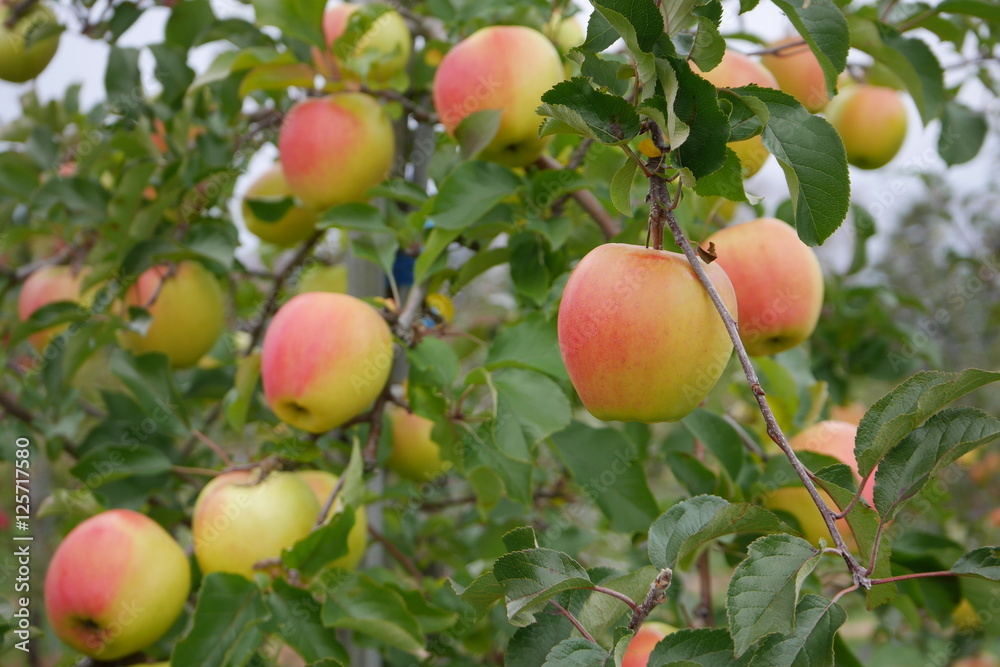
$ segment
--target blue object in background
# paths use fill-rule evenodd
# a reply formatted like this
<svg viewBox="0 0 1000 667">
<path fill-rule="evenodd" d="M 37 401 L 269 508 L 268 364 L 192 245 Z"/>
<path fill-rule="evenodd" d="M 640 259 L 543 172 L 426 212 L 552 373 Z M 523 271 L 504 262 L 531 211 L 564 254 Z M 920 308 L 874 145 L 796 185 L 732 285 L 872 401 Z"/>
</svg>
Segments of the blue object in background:
<svg viewBox="0 0 1000 667">
<path fill-rule="evenodd" d="M 393 265 L 392 270 L 393 277 L 398 287 L 402 289 L 413 285 L 414 279 L 414 271 L 416 258 L 408 255 L 401 251 L 397 251 Z M 389 285 L 388 278 L 386 284 L 387 290 Z"/>
</svg>

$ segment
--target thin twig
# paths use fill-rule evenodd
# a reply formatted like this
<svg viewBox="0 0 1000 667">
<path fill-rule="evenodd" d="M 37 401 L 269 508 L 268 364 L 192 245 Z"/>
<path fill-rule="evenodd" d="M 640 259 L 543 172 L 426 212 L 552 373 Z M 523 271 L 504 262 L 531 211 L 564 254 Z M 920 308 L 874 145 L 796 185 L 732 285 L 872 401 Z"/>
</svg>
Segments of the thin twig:
<svg viewBox="0 0 1000 667">
<path fill-rule="evenodd" d="M 619 223 L 604 207 L 590 191 L 584 190 L 576 190 L 571 195 L 577 202 L 595 221 L 601 229 L 607 239 L 612 238 L 622 231 Z M 543 155 L 534 163 L 541 168 L 551 170 L 561 170 L 565 167 L 557 160 L 547 155 Z"/>
<path fill-rule="evenodd" d="M 232 466 L 232 461 L 228 454 L 223 450 L 221 446 L 216 443 L 211 439 L 198 430 L 191 430 L 192 435 L 214 452 L 223 462 L 227 466 Z"/>
<path fill-rule="evenodd" d="M 698 559 L 698 567 L 701 602 L 695 613 L 701 618 L 707 628 L 715 627 L 714 614 L 712 600 L 712 583 L 709 559 L 709 551 L 705 550 Z"/>
<path fill-rule="evenodd" d="M 22 17 L 26 15 L 33 5 L 37 4 L 38 0 L 21 0 L 23 1 L 12 6 L 9 14 L 4 24 L 5 28 L 12 29 Z"/>
<path fill-rule="evenodd" d="M 596 640 L 582 625 L 571 612 L 553 600 L 549 602 L 558 610 L 560 614 L 567 618 L 582 636 L 589 641 L 595 644 L 599 644 Z"/>
<path fill-rule="evenodd" d="M 645 599 L 637 611 L 634 611 L 632 616 L 627 628 L 635 634 L 645 621 L 651 611 L 665 600 L 666 596 L 666 591 L 671 584 L 672 578 L 672 571 L 668 568 L 661 571 L 651 585 Z"/>
<path fill-rule="evenodd" d="M 419 582 L 423 579 L 423 574 L 411 559 L 404 554 L 399 548 L 373 527 L 369 524 L 368 529 L 369 534 L 385 548 L 389 554 L 401 564 L 413 578 Z"/>
<path fill-rule="evenodd" d="M 769 459 L 769 455 L 749 436 L 738 421 L 728 414 L 722 416 L 735 430 L 746 448 L 754 454 L 761 458 L 761 460 L 765 462 Z"/>
<path fill-rule="evenodd" d="M 858 502 L 862 495 L 863 491 L 875 470 L 873 470 L 861 480 L 857 491 L 843 511 L 834 514 L 834 516 L 837 520 L 845 518 L 851 511 Z"/>
<path fill-rule="evenodd" d="M 594 586 L 591 590 L 617 599 L 623 602 L 635 613 L 639 613 L 639 605 L 637 604 L 628 596 L 612 589 L 601 586 Z"/>
<path fill-rule="evenodd" d="M 172 471 L 181 474 L 199 475 L 213 477 L 222 474 L 218 471 L 210 469 L 197 467 L 179 466 L 171 466 Z"/>
<path fill-rule="evenodd" d="M 387 402 L 391 384 L 390 380 L 376 400 L 371 412 L 370 424 L 368 438 L 362 452 L 365 470 L 369 472 L 375 469 L 377 462 L 377 450 L 383 424 L 383 415 L 385 406 Z"/>
<path fill-rule="evenodd" d="M 23 422 L 30 427 L 37 429 L 36 423 L 31 413 L 18 402 L 16 398 L 4 392 L 0 392 L 0 405 L 7 413 Z"/>
<path fill-rule="evenodd" d="M 786 56 L 785 51 L 799 48 L 804 46 L 808 47 L 806 40 L 797 40 L 799 41 L 792 42 L 750 52 L 746 54 L 752 56 L 771 55 Z"/>
<path fill-rule="evenodd" d="M 324 503 L 315 522 L 315 528 L 323 525 L 344 485 L 347 475 L 342 473 L 331 492 Z"/>
</svg>

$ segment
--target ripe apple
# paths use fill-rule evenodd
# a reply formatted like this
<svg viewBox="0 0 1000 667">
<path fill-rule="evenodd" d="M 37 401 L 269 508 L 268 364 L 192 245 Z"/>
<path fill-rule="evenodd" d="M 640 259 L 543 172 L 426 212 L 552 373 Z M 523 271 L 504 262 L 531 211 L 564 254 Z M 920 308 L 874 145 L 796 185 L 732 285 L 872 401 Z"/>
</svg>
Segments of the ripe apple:
<svg viewBox="0 0 1000 667">
<path fill-rule="evenodd" d="M 691 412 L 706 397 L 726 369 L 733 346 L 720 316 L 684 255 L 625 244 L 603 244 L 587 254 L 571 274 L 564 291 L 558 315 L 558 336 L 560 349 L 571 380 L 586 408 L 598 419 L 648 422 L 677 421 Z M 704 266 L 728 310 L 736 317 L 738 300 L 728 277 L 718 262 Z"/>
<path fill-rule="evenodd" d="M 850 163 L 862 169 L 876 169 L 889 163 L 899 151 L 905 140 L 908 124 L 907 111 L 900 93 L 892 88 L 863 84 L 853 84 L 841 90 L 828 105 L 825 112 L 828 120 L 841 136 Z"/>
<path fill-rule="evenodd" d="M 387 467 L 402 477 L 417 482 L 426 482 L 434 479 L 451 468 L 451 463 L 443 461 L 440 454 L 440 447 L 432 438 L 434 423 L 430 420 L 407 411 L 396 405 L 389 405 L 386 411 L 392 425 L 392 450 L 386 462 Z"/>
<path fill-rule="evenodd" d="M 191 580 L 190 566 L 184 551 L 171 535 L 152 519 L 131 510 L 110 510 L 87 519 L 71 531 L 55 551 L 46 574 L 44 595 L 48 618 L 55 634 L 75 650 L 103 661 L 111 661 L 143 649 L 158 640 L 172 625 L 182 611 L 189 592 Z"/>
<path fill-rule="evenodd" d="M 192 261 L 185 261 L 174 266 L 162 265 L 152 267 L 143 273 L 127 292 L 124 301 L 126 307 L 142 307 L 148 310 L 152 321 L 145 335 L 130 331 L 122 334 L 121 339 L 123 346 L 138 354 L 153 352 L 164 353 L 175 367 L 188 367 L 196 363 L 215 343 L 223 329 L 225 304 L 222 288 L 212 273 L 199 263 Z"/>
<path fill-rule="evenodd" d="M 316 265 L 304 271 L 296 286 L 297 293 L 317 292 L 346 293 L 348 289 L 348 269 L 344 263 L 331 266 Z"/>
<path fill-rule="evenodd" d="M 770 49 L 786 45 L 795 44 L 774 53 L 765 54 L 761 59 L 762 63 L 772 74 L 783 91 L 793 96 L 811 113 L 821 111 L 827 104 L 829 100 L 824 73 L 818 61 L 809 46 L 803 43 L 800 37 L 794 36 L 769 44 Z"/>
<path fill-rule="evenodd" d="M 822 537 L 829 545 L 832 540 L 823 518 L 808 492 L 803 486 L 778 488 L 764 495 L 762 503 L 765 507 L 773 511 L 785 512 L 796 519 L 803 537 L 817 547 Z M 855 541 L 845 518 L 836 522 L 839 531 L 849 547 L 854 548 Z M 838 507 L 824 490 L 818 489 L 820 496 L 828 506 L 836 512 Z"/>
<path fill-rule="evenodd" d="M 260 482 L 259 471 L 231 471 L 214 478 L 203 488 L 196 501 L 192 525 L 195 555 L 203 573 L 228 572 L 252 578 L 254 564 L 262 560 L 278 557 L 284 548 L 290 547 L 310 533 L 321 509 L 312 490 L 297 474 L 288 472 L 271 472 Z"/>
<path fill-rule="evenodd" d="M 493 139 L 480 154 L 480 158 L 512 167 L 526 166 L 538 158 L 548 145 L 550 137 L 538 139 L 538 130 L 543 119 L 536 114 L 543 94 L 563 79 L 564 73 L 559 54 L 554 45 L 541 32 L 522 26 L 492 26 L 477 31 L 451 49 L 444 57 L 436 73 L 433 90 L 435 108 L 448 133 L 453 136 L 461 121 L 474 112 L 495 109 L 501 110 L 499 127 Z"/>
<path fill-rule="evenodd" d="M 651 653 L 657 644 L 668 635 L 676 632 L 676 628 L 663 623 L 653 622 L 645 622 L 639 629 L 631 640 L 623 658 L 622 667 L 646 667 Z"/>
<path fill-rule="evenodd" d="M 387 177 L 394 161 L 394 131 L 389 118 L 375 99 L 362 93 L 342 93 L 325 97 L 307 99 L 296 104 L 288 114 L 281 128 L 278 144 L 285 177 L 290 188 L 307 206 L 322 209 L 345 203 L 365 200 L 367 191 Z"/>
<path fill-rule="evenodd" d="M 774 354 L 795 346 L 807 339 L 816 327 L 823 301 L 824 287 L 820 264 L 813 250 L 801 241 L 792 227 L 776 218 L 760 218 L 749 222 L 724 228 L 709 237 L 703 244 L 714 243 L 718 259 L 714 262 L 720 265 L 729 277 L 735 290 L 738 303 L 741 339 L 749 354 L 758 356 Z"/>
<path fill-rule="evenodd" d="M 773 75 L 759 63 L 748 56 L 735 51 L 726 50 L 722 62 L 709 72 L 702 72 L 695 67 L 692 68 L 717 88 L 732 88 L 754 84 L 764 87 L 778 89 L 778 84 Z M 748 139 L 729 143 L 729 147 L 735 151 L 742 161 L 744 179 L 757 173 L 763 166 L 770 154 L 764 146 L 760 135 Z"/>
<path fill-rule="evenodd" d="M 294 245 L 309 238 L 313 233 L 320 216 L 315 210 L 293 204 L 280 219 L 272 222 L 259 219 L 250 208 L 248 199 L 279 200 L 292 196 L 280 163 L 276 163 L 260 175 L 247 190 L 242 206 L 243 219 L 248 230 L 263 240 L 281 246 Z"/>
<path fill-rule="evenodd" d="M 373 81 L 384 82 L 406 68 L 411 52 L 413 40 L 408 27 L 400 14 L 393 10 L 382 14 L 374 21 L 369 29 L 358 41 L 353 57 L 357 58 L 369 51 L 373 59 L 368 75 Z M 322 73 L 329 78 L 333 78 L 343 66 L 333 54 L 333 43 L 344 34 L 347 28 L 350 18 L 362 5 L 343 3 L 326 11 L 323 17 L 322 25 L 328 52 L 320 53 L 314 49 L 314 60 Z"/>
<path fill-rule="evenodd" d="M 846 405 L 833 405 L 830 411 L 831 419 L 838 421 L 848 422 L 857 426 L 867 411 L 866 405 L 856 401 Z"/>
<path fill-rule="evenodd" d="M 391 332 L 385 321 L 374 308 L 354 297 L 341 294 L 312 292 L 295 296 L 278 310 L 265 335 L 262 351 L 262 378 L 265 395 L 271 408 L 280 419 L 303 430 L 318 433 L 337 427 L 363 412 L 377 397 L 388 380 L 393 361 L 393 344 Z"/>
<path fill-rule="evenodd" d="M 58 302 L 69 301 L 79 303 L 82 299 L 81 288 L 87 270 L 76 271 L 70 266 L 45 266 L 36 270 L 27 278 L 22 286 L 18 300 L 18 308 L 19 318 L 22 322 L 27 320 L 34 312 L 47 305 Z M 54 338 L 67 329 L 68 325 L 62 324 L 31 334 L 29 340 L 37 351 L 42 352 Z"/>
<path fill-rule="evenodd" d="M 0 79 L 16 83 L 22 83 L 37 77 L 46 67 L 54 56 L 58 48 L 60 37 L 59 32 L 40 39 L 32 39 L 32 45 L 26 48 L 26 43 L 33 33 L 52 30 L 56 23 L 54 13 L 43 4 L 33 4 L 10 29 L 5 25 L 15 2 L 8 0 L 0 3 Z"/>
<path fill-rule="evenodd" d="M 355 521 L 347 537 L 348 553 L 342 557 L 331 562 L 329 566 L 347 569 L 355 569 L 363 558 L 367 544 L 367 519 L 364 507 L 358 507 L 355 511 Z M 319 504 L 319 512 L 325 504 L 338 482 L 338 477 L 331 473 L 319 470 L 305 470 L 296 473 L 312 490 Z M 327 516 L 327 522 L 335 515 L 343 511 L 343 505 L 338 497 Z"/>
<path fill-rule="evenodd" d="M 810 451 L 830 456 L 851 467 L 856 479 L 860 483 L 861 478 L 858 473 L 858 466 L 854 451 L 857 426 L 847 422 L 832 420 L 826 420 L 811 425 L 792 438 L 789 443 L 794 451 Z M 868 480 L 861 496 L 868 502 L 869 506 L 873 506 L 874 476 Z"/>
</svg>

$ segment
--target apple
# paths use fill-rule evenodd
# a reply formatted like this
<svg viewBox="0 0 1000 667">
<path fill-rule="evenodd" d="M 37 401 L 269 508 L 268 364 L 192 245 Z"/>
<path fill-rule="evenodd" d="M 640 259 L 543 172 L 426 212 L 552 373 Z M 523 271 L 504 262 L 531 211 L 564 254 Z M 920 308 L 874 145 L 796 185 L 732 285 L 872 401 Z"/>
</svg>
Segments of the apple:
<svg viewBox="0 0 1000 667">
<path fill-rule="evenodd" d="M 123 346 L 138 354 L 153 352 L 163 352 L 177 368 L 193 366 L 215 343 L 223 329 L 225 304 L 222 288 L 212 273 L 199 263 L 192 261 L 185 261 L 173 266 L 161 265 L 152 267 L 143 273 L 127 292 L 123 300 L 125 307 L 142 307 L 148 310 L 152 321 L 145 335 L 130 331 L 122 334 L 121 339 Z"/>
<path fill-rule="evenodd" d="M 293 426 L 315 433 L 323 432 L 341 425 L 364 411 L 380 393 L 388 380 L 393 361 L 393 343 L 391 331 L 382 316 L 373 308 L 355 297 L 333 293 L 311 292 L 295 296 L 278 310 L 265 335 L 262 351 L 262 381 L 267 402 L 278 417 Z"/>
<path fill-rule="evenodd" d="M 903 144 L 907 133 L 908 121 L 907 112 L 901 93 L 891 88 L 859 83 L 846 87 L 837 94 L 827 107 L 825 113 L 828 120 L 841 136 L 850 163 L 862 169 L 875 169 L 886 165 L 896 156 Z"/>
<path fill-rule="evenodd" d="M 259 561 L 280 556 L 282 550 L 293 545 L 310 533 L 321 509 L 312 490 L 297 474 L 289 472 L 273 472 L 260 480 L 260 472 L 239 470 L 222 474 L 214 478 L 203 488 L 196 501 L 192 523 L 195 556 L 203 573 L 228 572 L 251 578 L 254 572 L 253 566 Z"/>
<path fill-rule="evenodd" d="M 952 612 L 952 616 L 955 627 L 957 631 L 965 633 L 975 633 L 983 630 L 983 619 L 975 608 L 968 599 L 964 598 L 955 606 Z"/>
<path fill-rule="evenodd" d="M 692 67 L 696 72 L 718 88 L 732 88 L 755 84 L 759 86 L 777 89 L 778 83 L 770 72 L 762 65 L 750 57 L 735 51 L 726 50 L 721 62 L 712 71 L 702 72 L 696 67 Z M 757 173 L 763 166 L 770 154 L 764 146 L 761 135 L 747 139 L 730 143 L 729 147 L 735 151 L 742 161 L 744 179 Z"/>
<path fill-rule="evenodd" d="M 405 69 L 410 57 L 412 46 L 412 37 L 405 21 L 398 12 L 391 10 L 378 16 L 367 31 L 359 39 L 353 55 L 355 59 L 369 52 L 373 58 L 369 71 L 369 77 L 374 81 L 385 82 L 401 71 Z M 344 3 L 327 10 L 324 14 L 322 24 L 325 41 L 329 51 L 321 53 L 314 49 L 314 58 L 320 71 L 329 78 L 334 78 L 343 65 L 333 54 L 333 43 L 346 32 L 350 18 L 362 6 L 357 4 Z"/>
<path fill-rule="evenodd" d="M 831 419 L 850 423 L 857 426 L 867 411 L 867 407 L 862 403 L 856 401 L 846 405 L 833 405 L 830 411 Z"/>
<path fill-rule="evenodd" d="M 22 285 L 18 300 L 19 319 L 24 322 L 36 311 L 49 304 L 67 301 L 80 303 L 82 299 L 82 284 L 86 274 L 86 269 L 78 271 L 68 266 L 44 266 L 31 273 Z M 62 324 L 37 332 L 29 337 L 30 342 L 37 351 L 42 352 L 52 340 L 68 328 L 68 324 Z"/>
<path fill-rule="evenodd" d="M 405 478 L 417 482 L 426 482 L 434 479 L 451 468 L 451 463 L 443 461 L 440 454 L 440 447 L 432 438 L 434 423 L 430 420 L 412 413 L 397 405 L 387 405 L 386 412 L 392 426 L 392 450 L 386 462 L 388 469 Z"/>
<path fill-rule="evenodd" d="M 761 59 L 762 64 L 771 72 L 781 89 L 794 97 L 811 113 L 821 111 L 827 104 L 829 100 L 825 77 L 822 68 L 809 46 L 797 35 L 769 44 L 771 49 L 793 44 L 776 52 L 763 55 Z"/>
<path fill-rule="evenodd" d="M 258 199 L 278 201 L 292 196 L 280 163 L 276 163 L 260 175 L 247 190 L 242 206 L 243 219 L 248 230 L 263 240 L 281 246 L 294 245 L 309 238 L 314 232 L 319 216 L 316 211 L 296 204 L 291 205 L 281 218 L 272 222 L 262 220 L 255 215 L 251 209 L 248 200 Z"/>
<path fill-rule="evenodd" d="M 596 247 L 581 260 L 566 284 L 558 314 L 558 335 L 560 350 L 570 378 L 585 407 L 598 419 L 648 422 L 677 421 L 692 412 L 710 392 L 726 368 L 733 346 L 719 314 L 684 255 L 614 242 Z M 719 263 L 703 265 L 729 311 L 736 317 L 738 301 L 729 279 Z"/>
<path fill-rule="evenodd" d="M 646 667 L 651 653 L 657 644 L 668 635 L 676 632 L 676 628 L 663 623 L 653 622 L 645 622 L 635 634 L 631 640 L 623 658 L 622 667 Z"/>
<path fill-rule="evenodd" d="M 363 558 L 367 544 L 367 519 L 364 507 L 358 507 L 355 511 L 355 521 L 348 535 L 347 541 L 348 547 L 348 553 L 342 557 L 330 562 L 330 566 L 348 569 L 355 569 Z M 338 482 L 338 477 L 331 473 L 319 470 L 305 470 L 296 473 L 312 490 L 319 504 L 319 511 L 323 508 Z M 343 505 L 338 497 L 335 501 L 334 505 L 328 513 L 326 518 L 327 522 L 335 515 L 343 511 Z"/>
<path fill-rule="evenodd" d="M 444 57 L 436 73 L 433 86 L 433 97 L 436 110 L 448 133 L 453 136 L 461 121 L 474 112 L 489 110 L 501 110 L 499 126 L 493 139 L 479 154 L 480 158 L 512 167 L 527 166 L 543 153 L 551 138 L 538 138 L 542 118 L 536 114 L 543 94 L 564 78 L 564 72 L 559 54 L 554 45 L 541 32 L 522 26 L 492 26 L 477 31 L 451 49 Z"/>
<path fill-rule="evenodd" d="M 832 539 L 823 518 L 805 487 L 797 486 L 776 489 L 765 494 L 761 503 L 770 510 L 787 513 L 797 520 L 802 536 L 814 546 L 818 546 L 821 538 L 831 545 Z M 845 518 L 836 522 L 839 531 L 849 547 L 854 548 L 856 543 Z M 838 507 L 824 490 L 818 489 L 821 498 L 835 512 L 839 511 Z"/>
<path fill-rule="evenodd" d="M 545 26 L 545 32 L 562 53 L 567 53 L 585 42 L 585 32 L 583 27 L 576 16 L 563 17 L 561 10 L 556 10 Z"/>
<path fill-rule="evenodd" d="M 55 16 L 49 8 L 39 3 L 30 6 L 12 28 L 8 28 L 6 23 L 14 2 L 9 0 L 0 3 L 0 79 L 16 83 L 23 83 L 36 77 L 46 68 L 58 49 L 60 34 L 56 32 L 40 39 L 32 38 L 33 33 L 53 30 L 56 24 Z M 33 43 L 26 49 L 26 43 L 30 37 Z"/>
<path fill-rule="evenodd" d="M 756 356 L 775 354 L 795 346 L 809 338 L 817 325 L 823 301 L 824 285 L 819 262 L 813 250 L 801 241 L 792 226 L 774 218 L 760 218 L 749 222 L 724 228 L 707 238 L 703 246 L 713 243 L 718 257 L 715 262 L 725 270 L 735 289 L 739 311 L 740 337 L 749 354 Z"/>
<path fill-rule="evenodd" d="M 832 420 L 826 420 L 811 425 L 792 438 L 789 443 L 794 451 L 809 451 L 830 456 L 851 467 L 856 479 L 860 483 L 861 479 L 858 470 L 857 460 L 854 453 L 857 425 L 842 421 Z M 873 507 L 874 477 L 870 477 L 862 493 L 862 497 Z"/>
<path fill-rule="evenodd" d="M 44 595 L 48 618 L 55 634 L 70 647 L 90 657 L 108 662 L 143 649 L 160 639 L 173 624 L 184 607 L 191 584 L 190 564 L 181 546 L 155 521 L 134 511 L 117 509 L 104 512 L 83 521 L 70 532 L 56 550 L 46 573 Z"/>
<path fill-rule="evenodd" d="M 348 292 L 348 269 L 344 263 L 331 266 L 316 265 L 304 271 L 296 286 L 297 293 L 318 292 L 344 293 Z"/>
<path fill-rule="evenodd" d="M 292 192 L 309 207 L 323 209 L 349 202 L 365 201 L 368 190 L 388 177 L 394 158 L 394 130 L 388 117 L 375 99 L 362 93 L 342 93 L 334 95 L 297 102 L 285 119 L 279 135 L 278 145 L 285 177 Z"/>
</svg>

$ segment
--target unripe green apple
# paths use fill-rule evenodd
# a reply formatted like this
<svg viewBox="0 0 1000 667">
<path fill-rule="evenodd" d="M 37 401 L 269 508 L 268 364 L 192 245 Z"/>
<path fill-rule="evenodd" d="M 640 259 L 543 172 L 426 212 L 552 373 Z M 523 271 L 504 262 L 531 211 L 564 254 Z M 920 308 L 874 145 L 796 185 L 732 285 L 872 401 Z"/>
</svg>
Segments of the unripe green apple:
<svg viewBox="0 0 1000 667">
<path fill-rule="evenodd" d="M 679 420 L 695 409 L 713 388 L 727 366 L 733 347 L 724 323 L 686 258 L 679 254 L 624 244 L 603 244 L 586 255 L 573 272 L 566 285 L 558 315 L 558 336 L 561 353 L 571 380 L 586 408 L 601 420 L 655 422 Z M 737 316 L 737 299 L 727 274 L 717 262 L 703 266 L 731 314 Z"/>
<path fill-rule="evenodd" d="M 389 405 L 386 411 L 392 425 L 392 449 L 386 464 L 388 468 L 402 477 L 417 482 L 426 482 L 432 480 L 451 468 L 451 463 L 443 461 L 440 454 L 440 447 L 432 438 L 434 423 L 430 420 L 407 411 L 396 405 Z"/>
<path fill-rule="evenodd" d="M 718 258 L 715 262 L 725 270 L 735 289 L 739 311 L 740 337 L 749 354 L 756 356 L 775 354 L 795 346 L 807 339 L 815 329 L 823 302 L 824 286 L 819 262 L 813 250 L 801 241 L 791 226 L 776 218 L 760 218 L 749 222 L 724 228 L 709 237 L 703 244 L 714 243 Z"/>
<path fill-rule="evenodd" d="M 856 83 L 841 90 L 828 105 L 825 112 L 828 120 L 841 136 L 850 163 L 862 169 L 876 169 L 889 163 L 898 153 L 906 138 L 908 123 L 907 111 L 901 94 L 892 88 Z"/>
<path fill-rule="evenodd" d="M 393 344 L 391 332 L 385 321 L 374 308 L 354 297 L 341 294 L 311 292 L 295 296 L 278 310 L 265 335 L 262 351 L 262 378 L 265 395 L 271 408 L 280 419 L 296 427 L 316 434 L 339 426 L 367 409 L 386 385 L 393 362 Z"/>
<path fill-rule="evenodd" d="M 735 51 L 727 50 L 719 64 L 709 72 L 702 72 L 695 67 L 692 68 L 717 88 L 732 88 L 755 84 L 759 86 L 777 89 L 778 84 L 773 75 L 759 63 L 748 56 Z M 740 141 L 732 142 L 728 145 L 738 154 L 743 167 L 743 177 L 747 178 L 757 173 L 763 166 L 770 154 L 764 146 L 761 135 Z"/>
<path fill-rule="evenodd" d="M 22 83 L 37 77 L 46 67 L 54 56 L 58 48 L 60 37 L 57 33 L 39 40 L 31 39 L 32 45 L 26 48 L 27 41 L 35 33 L 42 30 L 49 31 L 56 23 L 55 16 L 49 8 L 40 3 L 31 5 L 11 29 L 5 25 L 15 2 L 7 0 L 0 3 L 0 79 L 16 83 Z"/>
<path fill-rule="evenodd" d="M 348 289 L 348 269 L 344 263 L 331 266 L 316 265 L 304 271 L 296 286 L 297 293 L 317 292 L 346 293 Z"/>
<path fill-rule="evenodd" d="M 413 40 L 408 27 L 400 14 L 393 10 L 382 14 L 374 21 L 369 29 L 359 40 L 353 56 L 358 57 L 368 52 L 375 58 L 369 70 L 369 79 L 383 83 L 406 68 L 411 52 Z M 350 18 L 361 6 L 357 4 L 344 3 L 335 6 L 324 13 L 322 25 L 328 52 L 321 54 L 314 50 L 314 58 L 321 72 L 330 79 L 342 65 L 333 54 L 333 43 L 346 32 Z M 336 67 L 327 66 L 327 59 Z"/>
<path fill-rule="evenodd" d="M 348 553 L 340 558 L 330 562 L 329 566 L 347 569 L 355 569 L 363 558 L 367 545 L 368 537 L 366 512 L 364 507 L 355 508 L 354 523 L 347 537 Z M 319 510 L 323 507 L 339 481 L 337 476 L 326 471 L 314 470 L 297 471 L 298 476 L 308 485 L 313 492 L 319 504 Z M 343 511 L 343 505 L 338 496 L 327 516 L 327 521 L 337 514 Z"/>
<path fill-rule="evenodd" d="M 344 93 L 320 98 L 312 98 L 298 103 L 291 109 L 282 126 L 278 144 L 286 180 L 293 193 L 309 207 L 324 209 L 340 204 L 366 200 L 368 190 L 383 181 L 388 175 L 394 159 L 394 132 L 389 119 L 375 98 L 359 93 Z"/>
<path fill-rule="evenodd" d="M 212 346 L 221 334 L 224 324 L 224 298 L 222 288 L 212 273 L 199 263 L 192 261 L 185 261 L 172 267 L 165 265 L 154 266 L 143 273 L 127 292 L 124 302 L 127 307 L 142 307 L 148 310 L 152 321 L 145 335 L 134 332 L 124 332 L 121 337 L 122 345 L 138 354 L 153 352 L 163 352 L 175 367 L 188 367 L 195 364 Z"/>
<path fill-rule="evenodd" d="M 545 26 L 545 32 L 563 54 L 585 43 L 585 30 L 576 16 L 563 17 L 561 11 L 557 10 L 552 16 Z"/>
<path fill-rule="evenodd" d="M 796 98 L 809 112 L 814 113 L 822 110 L 829 101 L 824 72 L 809 46 L 803 43 L 800 37 L 794 36 L 769 44 L 771 49 L 793 44 L 775 52 L 763 55 L 761 59 L 762 64 L 771 72 L 782 90 Z"/>
<path fill-rule="evenodd" d="M 650 654 L 658 643 L 668 635 L 678 630 L 667 624 L 655 622 L 645 622 L 634 635 L 630 642 L 623 659 L 622 667 L 647 667 Z"/>
<path fill-rule="evenodd" d="M 251 578 L 254 572 L 253 566 L 259 561 L 280 556 L 283 549 L 290 547 L 310 533 L 316 522 L 320 507 L 312 490 L 297 474 L 288 472 L 272 472 L 259 482 L 259 471 L 232 471 L 215 477 L 203 488 L 196 501 L 192 524 L 195 555 L 203 573 L 228 572 Z"/>
<path fill-rule="evenodd" d="M 852 468 L 856 481 L 861 482 L 854 450 L 857 431 L 857 425 L 846 422 L 833 420 L 826 420 L 815 423 L 798 433 L 789 443 L 794 451 L 810 451 L 832 457 Z M 874 472 L 862 492 L 862 496 L 873 508 Z"/>
<path fill-rule="evenodd" d="M 271 222 L 259 219 L 250 208 L 247 199 L 272 199 L 279 200 L 292 196 L 280 163 L 276 163 L 258 177 L 246 192 L 242 206 L 243 219 L 248 230 L 263 240 L 281 246 L 294 245 L 310 237 L 314 232 L 319 216 L 315 210 L 302 206 L 292 205 L 279 220 Z"/>
<path fill-rule="evenodd" d="M 823 518 L 809 493 L 803 486 L 779 488 L 764 495 L 762 504 L 770 510 L 787 513 L 797 520 L 802 536 L 817 548 L 822 538 L 830 545 L 832 539 Z M 845 518 L 836 522 L 838 529 L 848 546 L 854 548 L 856 543 Z M 839 511 L 837 506 L 825 491 L 818 489 L 819 495 L 828 506 L 836 512 Z"/>
<path fill-rule="evenodd" d="M 536 114 L 543 94 L 563 79 L 564 72 L 559 54 L 554 45 L 541 32 L 522 26 L 492 26 L 477 31 L 451 49 L 444 57 L 436 73 L 433 90 L 435 108 L 448 133 L 453 136 L 461 121 L 474 112 L 497 109 L 501 111 L 499 127 L 493 139 L 480 154 L 480 158 L 512 167 L 526 166 L 538 158 L 549 143 L 551 137 L 537 138 L 542 118 Z"/>
<path fill-rule="evenodd" d="M 49 621 L 56 635 L 75 650 L 103 661 L 111 661 L 143 649 L 160 639 L 181 613 L 189 592 L 191 580 L 190 565 L 184 551 L 171 535 L 152 519 L 131 510 L 110 510 L 87 519 L 70 532 L 54 553 L 45 577 L 45 604 Z"/>
<path fill-rule="evenodd" d="M 76 271 L 70 266 L 45 266 L 34 271 L 25 281 L 19 294 L 18 303 L 19 320 L 25 321 L 36 311 L 47 305 L 61 301 L 82 302 L 81 288 L 87 270 Z M 67 329 L 68 325 L 64 324 L 43 330 L 31 335 L 29 339 L 36 351 L 42 352 L 53 339 Z"/>
</svg>

